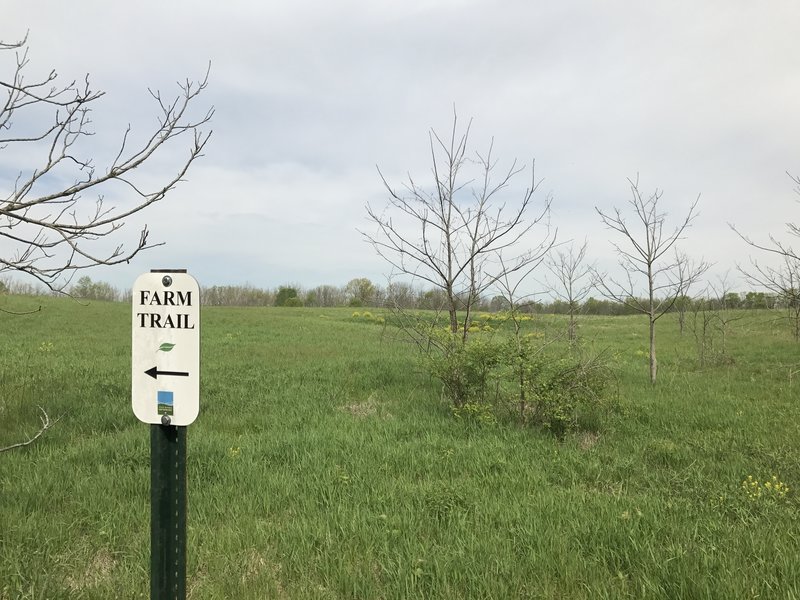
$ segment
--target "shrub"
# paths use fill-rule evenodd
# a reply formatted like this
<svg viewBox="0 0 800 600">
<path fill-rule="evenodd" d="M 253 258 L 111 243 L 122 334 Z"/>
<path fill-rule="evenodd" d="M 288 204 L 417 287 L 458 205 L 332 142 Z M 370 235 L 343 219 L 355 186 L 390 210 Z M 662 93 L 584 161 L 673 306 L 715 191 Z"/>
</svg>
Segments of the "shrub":
<svg viewBox="0 0 800 600">
<path fill-rule="evenodd" d="M 290 307 L 300 307 L 304 306 L 303 301 L 299 297 L 295 296 L 294 297 L 290 297 L 285 300 L 283 306 Z"/>
<path fill-rule="evenodd" d="M 473 424 L 480 426 L 489 426 L 497 424 L 497 419 L 494 413 L 493 406 L 487 403 L 475 402 L 468 401 L 458 407 L 454 406 L 451 408 L 453 416 L 458 420 Z"/>
<path fill-rule="evenodd" d="M 426 355 L 426 371 L 441 381 L 443 397 L 450 403 L 453 416 L 465 422 L 483 425 L 494 424 L 501 413 L 526 425 L 541 426 L 560 436 L 580 428 L 614 406 L 608 397 L 608 389 L 612 379 L 612 373 L 604 356 L 582 357 L 568 354 L 561 355 L 551 349 L 546 350 L 531 337 L 509 338 L 499 341 L 484 335 L 469 337 L 465 342 L 460 335 L 435 329 L 431 335 L 433 351 Z"/>
<path fill-rule="evenodd" d="M 465 343 L 458 334 L 453 334 L 448 331 L 434 330 L 431 335 L 436 339 L 437 352 L 429 353 L 426 357 L 428 371 L 443 383 L 443 393 L 455 408 L 460 408 L 469 403 L 487 404 L 494 400 L 491 396 L 491 385 L 494 370 L 502 362 L 502 347 L 491 340 L 470 337 Z"/>
<path fill-rule="evenodd" d="M 292 287 L 284 286 L 279 287 L 279 288 L 275 298 L 275 306 L 288 306 L 287 302 L 291 299 L 298 297 L 298 292 L 296 288 Z M 300 305 L 302 305 L 302 301 L 300 301 Z"/>
<path fill-rule="evenodd" d="M 520 322 L 531 320 L 530 316 L 508 311 L 499 315 L 479 314 L 465 332 L 461 327 L 454 332 L 439 320 L 417 320 L 411 327 L 407 327 L 421 352 L 422 371 L 441 382 L 441 398 L 449 403 L 453 416 L 460 421 L 482 425 L 512 420 L 521 424 L 542 427 L 560 436 L 578 429 L 595 430 L 606 413 L 619 407 L 611 388 L 613 374 L 606 355 L 584 356 L 575 344 L 558 344 L 543 331 L 530 330 L 543 328 L 546 324 L 541 322 L 521 327 Z M 485 324 L 492 316 L 492 325 Z"/>
<path fill-rule="evenodd" d="M 606 394 L 611 378 L 611 371 L 603 358 L 595 356 L 587 359 L 561 359 L 541 366 L 538 378 L 528 382 L 530 403 L 525 420 L 543 425 L 559 436 L 580 428 L 581 420 L 596 411 L 606 409 L 610 407 Z"/>
</svg>

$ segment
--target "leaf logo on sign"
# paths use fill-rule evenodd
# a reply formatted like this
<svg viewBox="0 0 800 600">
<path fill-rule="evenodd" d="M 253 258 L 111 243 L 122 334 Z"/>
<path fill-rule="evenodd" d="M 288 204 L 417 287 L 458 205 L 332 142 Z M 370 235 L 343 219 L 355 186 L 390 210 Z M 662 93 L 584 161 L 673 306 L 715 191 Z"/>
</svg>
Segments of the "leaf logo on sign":
<svg viewBox="0 0 800 600">
<path fill-rule="evenodd" d="M 158 350 L 161 351 L 168 352 L 172 350 L 175 346 L 175 344 L 171 343 L 162 343 L 159 348 Z"/>
</svg>

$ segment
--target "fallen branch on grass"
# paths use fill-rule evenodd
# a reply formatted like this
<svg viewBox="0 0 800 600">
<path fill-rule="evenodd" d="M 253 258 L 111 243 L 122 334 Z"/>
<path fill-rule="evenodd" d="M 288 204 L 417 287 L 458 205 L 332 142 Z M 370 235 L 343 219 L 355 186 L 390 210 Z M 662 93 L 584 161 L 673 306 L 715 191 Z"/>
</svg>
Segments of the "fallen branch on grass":
<svg viewBox="0 0 800 600">
<path fill-rule="evenodd" d="M 37 406 L 41 412 L 40 420 L 42 425 L 38 432 L 35 435 L 24 442 L 20 442 L 6 447 L 0 447 L 0 453 L 29 445 L 36 441 L 40 437 L 49 429 L 53 427 L 60 419 L 61 417 L 51 421 L 49 416 L 41 406 Z"/>
</svg>

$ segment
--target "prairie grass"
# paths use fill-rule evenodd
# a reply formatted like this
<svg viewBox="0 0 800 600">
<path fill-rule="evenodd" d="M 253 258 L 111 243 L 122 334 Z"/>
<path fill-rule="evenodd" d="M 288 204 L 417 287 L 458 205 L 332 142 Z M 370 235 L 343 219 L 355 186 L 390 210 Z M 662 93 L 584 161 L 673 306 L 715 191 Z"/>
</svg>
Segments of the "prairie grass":
<svg viewBox="0 0 800 600">
<path fill-rule="evenodd" d="M 800 485 L 800 382 L 792 378 L 800 357 L 789 331 L 767 313 L 751 312 L 733 325 L 726 342 L 730 360 L 700 370 L 693 338 L 666 317 L 659 325 L 660 381 L 652 388 L 647 377 L 646 321 L 640 317 L 582 318 L 579 333 L 585 347 L 613 355 L 620 410 L 599 417 L 591 428 L 559 441 L 546 432 L 505 424 L 479 426 L 454 419 L 435 381 L 420 373 L 412 346 L 401 342 L 390 320 L 352 318 L 353 309 L 257 308 L 203 308 L 201 414 L 188 431 L 189 535 L 188 589 L 190 598 L 453 598 L 800 598 L 800 513 L 795 491 Z M 149 589 L 149 426 L 135 420 L 130 405 L 130 308 L 123 304 L 94 303 L 84 306 L 65 299 L 0 297 L 0 308 L 19 311 L 42 304 L 42 312 L 18 317 L 0 312 L 0 447 L 37 431 L 39 404 L 61 421 L 36 444 L 0 455 L 0 599 L 145 598 Z M 544 337 L 567 326 L 563 318 L 537 315 L 527 326 Z M 763 485 L 774 477 L 790 491 L 753 494 L 749 477 Z"/>
</svg>

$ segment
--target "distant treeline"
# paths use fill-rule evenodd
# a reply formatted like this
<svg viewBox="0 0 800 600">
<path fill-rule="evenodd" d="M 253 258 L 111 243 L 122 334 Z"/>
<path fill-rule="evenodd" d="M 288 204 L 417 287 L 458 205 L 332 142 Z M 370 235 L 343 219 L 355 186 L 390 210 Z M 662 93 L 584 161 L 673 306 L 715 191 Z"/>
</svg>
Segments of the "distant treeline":
<svg viewBox="0 0 800 600">
<path fill-rule="evenodd" d="M 396 307 L 406 309 L 443 309 L 446 295 L 440 290 L 421 290 L 407 283 L 393 283 L 383 288 L 366 278 L 356 278 L 343 286 L 323 285 L 308 289 L 292 284 L 280 286 L 276 289 L 263 289 L 248 285 L 234 285 L 201 287 L 201 303 L 210 306 L 369 307 Z M 772 294 L 751 291 L 742 293 L 730 292 L 719 298 L 698 298 L 682 297 L 677 299 L 672 311 L 736 309 L 786 309 L 786 301 Z M 67 289 L 70 295 L 81 300 L 128 302 L 132 299 L 130 290 L 120 290 L 105 282 L 93 281 L 89 276 L 84 276 Z M 578 306 L 574 312 L 595 315 L 621 315 L 638 314 L 631 306 L 603 298 L 590 297 Z M 525 313 L 569 314 L 570 308 L 566 301 L 555 299 L 530 300 L 519 307 Z M 52 291 L 43 286 L 9 279 L 0 279 L 0 294 L 29 295 L 54 295 Z M 483 300 L 477 308 L 482 311 L 493 312 L 508 310 L 509 302 L 500 295 Z"/>
</svg>

